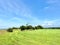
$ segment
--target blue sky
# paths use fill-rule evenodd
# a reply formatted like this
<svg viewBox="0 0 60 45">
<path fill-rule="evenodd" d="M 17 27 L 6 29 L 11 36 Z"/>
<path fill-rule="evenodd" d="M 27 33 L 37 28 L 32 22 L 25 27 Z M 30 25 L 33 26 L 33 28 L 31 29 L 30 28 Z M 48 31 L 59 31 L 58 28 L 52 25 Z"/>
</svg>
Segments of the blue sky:
<svg viewBox="0 0 60 45">
<path fill-rule="evenodd" d="M 60 20 L 60 0 L 0 0 L 0 28 L 4 28 L 15 27 L 19 27 L 21 25 L 25 25 L 27 23 L 33 25 L 38 25 L 38 24 L 43 26 L 46 27 L 56 26 L 60 26 L 60 22 L 59 24 Z"/>
</svg>

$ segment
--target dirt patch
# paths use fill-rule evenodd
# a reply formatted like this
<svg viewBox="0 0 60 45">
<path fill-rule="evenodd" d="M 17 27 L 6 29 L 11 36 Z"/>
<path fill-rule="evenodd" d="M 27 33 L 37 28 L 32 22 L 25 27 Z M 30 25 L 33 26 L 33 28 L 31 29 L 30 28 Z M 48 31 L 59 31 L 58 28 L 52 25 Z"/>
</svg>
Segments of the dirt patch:
<svg viewBox="0 0 60 45">
<path fill-rule="evenodd" d="M 0 35 L 3 34 L 4 34 L 8 31 L 4 30 L 0 30 Z"/>
</svg>

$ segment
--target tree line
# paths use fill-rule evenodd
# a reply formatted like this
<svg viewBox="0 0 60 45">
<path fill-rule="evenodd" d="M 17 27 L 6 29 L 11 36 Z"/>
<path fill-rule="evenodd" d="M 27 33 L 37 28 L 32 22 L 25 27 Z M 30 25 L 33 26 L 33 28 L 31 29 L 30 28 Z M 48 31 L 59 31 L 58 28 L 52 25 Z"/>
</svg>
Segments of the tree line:
<svg viewBox="0 0 60 45">
<path fill-rule="evenodd" d="M 26 25 L 23 25 L 18 28 L 16 27 L 8 28 L 7 31 L 9 32 L 13 32 L 14 29 L 20 29 L 21 31 L 28 30 L 32 30 L 43 29 L 60 29 L 60 27 L 50 27 L 44 28 L 43 26 L 39 25 L 35 26 L 29 25 L 24 26 Z"/>
<path fill-rule="evenodd" d="M 9 32 L 13 32 L 13 29 L 20 29 L 22 31 L 27 30 L 31 30 L 32 29 L 33 30 L 38 29 L 42 29 L 44 28 L 40 25 L 35 26 L 29 25 L 25 25 L 27 26 L 23 25 L 18 28 L 16 27 L 8 28 L 7 31 Z"/>
<path fill-rule="evenodd" d="M 60 27 L 47 27 L 49 28 L 45 28 L 48 29 L 60 29 Z"/>
</svg>

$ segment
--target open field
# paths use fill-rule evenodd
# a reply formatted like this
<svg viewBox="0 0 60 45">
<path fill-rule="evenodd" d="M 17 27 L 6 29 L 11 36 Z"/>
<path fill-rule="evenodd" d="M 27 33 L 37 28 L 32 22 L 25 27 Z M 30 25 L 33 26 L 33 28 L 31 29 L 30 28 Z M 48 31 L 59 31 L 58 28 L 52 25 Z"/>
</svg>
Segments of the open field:
<svg viewBox="0 0 60 45">
<path fill-rule="evenodd" d="M 39 29 L 41 30 L 37 30 L 27 31 L 23 31 L 17 30 L 19 31 L 15 30 L 14 32 L 9 32 L 3 31 L 5 30 L 0 31 L 0 45 L 60 45 L 60 29 Z"/>
</svg>

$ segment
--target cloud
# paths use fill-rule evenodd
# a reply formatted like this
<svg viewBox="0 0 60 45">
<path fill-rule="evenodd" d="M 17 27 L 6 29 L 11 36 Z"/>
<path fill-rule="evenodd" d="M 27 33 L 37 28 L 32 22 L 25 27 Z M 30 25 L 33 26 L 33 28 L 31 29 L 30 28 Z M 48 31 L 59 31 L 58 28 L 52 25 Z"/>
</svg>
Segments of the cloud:
<svg viewBox="0 0 60 45">
<path fill-rule="evenodd" d="M 44 20 L 42 24 L 41 25 L 45 27 L 59 27 L 60 25 L 59 21 L 60 23 L 60 19 L 56 19 L 54 20 Z"/>
<path fill-rule="evenodd" d="M 37 18 L 38 17 L 33 16 L 31 10 L 20 0 L 0 0 L 0 5 L 1 3 L 0 8 L 0 16 L 1 18 L 0 19 L 3 21 L 0 21 L 0 27 L 2 28 L 3 27 L 7 27 L 20 26 L 20 25 L 28 23 L 32 24 L 36 24 L 41 21 Z"/>
<path fill-rule="evenodd" d="M 51 4 L 58 3 L 60 1 L 58 0 L 47 0 L 47 3 Z"/>
<path fill-rule="evenodd" d="M 7 15 L 7 16 L 16 16 L 19 17 L 19 16 L 22 16 L 22 17 L 30 17 L 32 15 L 30 14 L 31 13 L 30 11 L 27 7 L 21 0 L 19 1 L 19 0 L 16 1 L 16 0 L 10 0 L 8 1 L 8 0 L 2 0 L 0 1 L 0 9 L 1 11 L 0 11 L 3 14 L 2 17 L 5 17 Z M 4 15 L 6 15 L 4 16 Z"/>
<path fill-rule="evenodd" d="M 26 21 L 20 18 L 15 18 L 17 17 L 13 18 L 9 20 L 4 20 L 0 19 L 0 28 L 5 28 L 14 27 L 18 27 L 23 24 L 24 26 L 26 23 Z"/>
<path fill-rule="evenodd" d="M 60 0 L 46 0 L 46 2 L 48 5 L 57 7 L 60 6 Z"/>
<path fill-rule="evenodd" d="M 42 26 L 46 27 L 50 27 L 53 26 L 54 22 L 55 21 L 49 21 L 45 20 L 42 25 Z"/>
<path fill-rule="evenodd" d="M 21 0 L 17 0 L 17 1 L 16 0 L 9 0 L 9 1 L 8 0 L 2 0 L 2 1 L 0 1 L 0 10 L 2 10 L 0 11 L 2 14 L 6 16 L 7 15 L 7 16 L 18 16 L 19 17 L 20 16 L 28 18 L 32 15 L 30 14 L 31 13 L 30 11 L 27 7 Z M 14 15 L 14 14 L 16 14 Z M 2 11 L 2 12 L 1 11 Z M 10 15 L 11 14 L 11 15 Z"/>
<path fill-rule="evenodd" d="M 43 8 L 43 10 L 47 10 L 51 7 L 47 6 Z"/>
<path fill-rule="evenodd" d="M 34 16 L 33 15 L 31 11 L 31 9 L 29 9 L 29 7 L 24 4 L 22 0 L 0 0 L 0 28 L 6 28 L 10 27 L 17 26 L 17 27 L 23 24 L 23 25 L 27 23 L 34 25 L 38 25 L 39 24 L 45 26 L 53 26 L 53 23 L 55 26 L 58 21 L 51 21 L 47 20 L 49 21 L 45 20 L 41 20 Z M 46 7 L 45 8 L 45 9 L 49 9 L 49 6 L 48 6 Z M 48 4 L 50 1 L 50 3 L 53 2 L 49 0 Z M 55 1 L 54 3 L 56 3 Z M 56 23 L 55 24 L 55 22 L 56 22 Z"/>
</svg>

